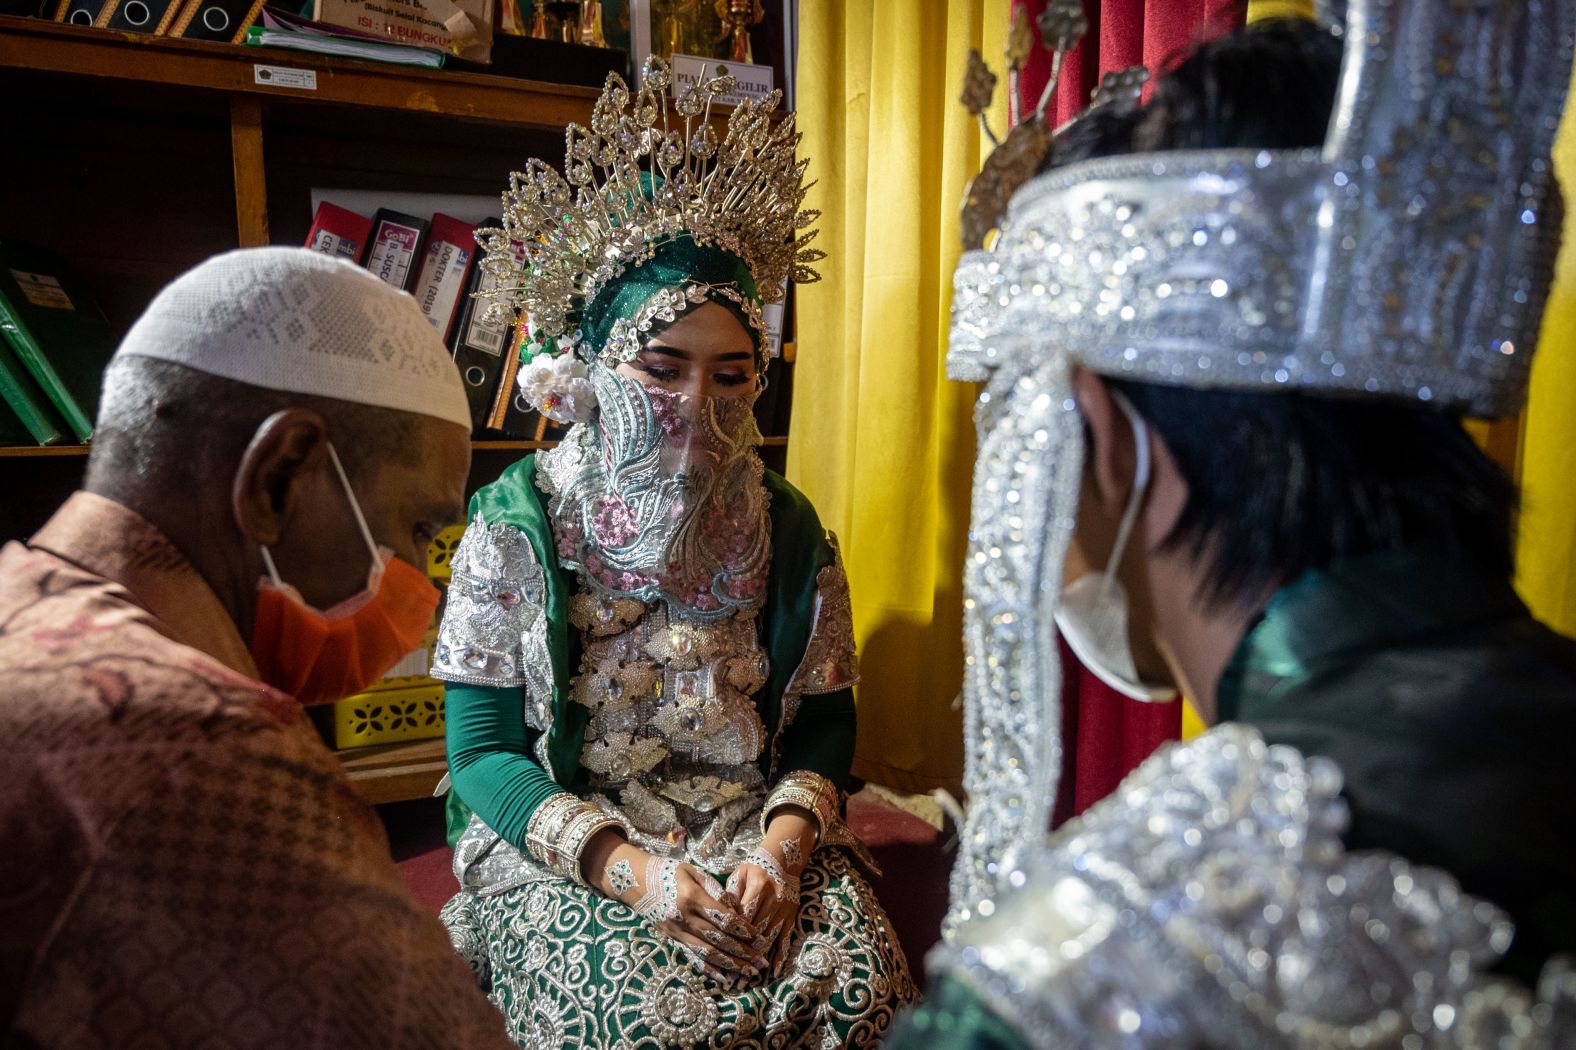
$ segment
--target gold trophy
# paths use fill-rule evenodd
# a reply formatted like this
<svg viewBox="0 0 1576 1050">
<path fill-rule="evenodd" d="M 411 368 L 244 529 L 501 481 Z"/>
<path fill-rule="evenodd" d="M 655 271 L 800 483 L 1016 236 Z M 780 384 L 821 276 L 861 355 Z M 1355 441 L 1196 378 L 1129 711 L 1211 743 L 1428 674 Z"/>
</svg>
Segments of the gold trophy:
<svg viewBox="0 0 1576 1050">
<path fill-rule="evenodd" d="M 603 29 L 603 14 L 601 0 L 581 0 L 578 26 L 579 34 L 579 42 L 583 45 L 605 48 L 607 44 Z"/>
<path fill-rule="evenodd" d="M 653 53 L 665 59 L 670 59 L 673 54 L 690 54 L 690 31 L 697 12 L 698 0 L 653 0 L 653 13 L 657 20 L 657 32 L 653 34 Z"/>
<path fill-rule="evenodd" d="M 749 27 L 764 21 L 765 13 L 760 0 L 716 0 L 715 9 L 722 23 L 724 36 L 731 36 L 728 57 L 729 62 L 753 63 L 751 46 L 748 31 Z"/>
</svg>

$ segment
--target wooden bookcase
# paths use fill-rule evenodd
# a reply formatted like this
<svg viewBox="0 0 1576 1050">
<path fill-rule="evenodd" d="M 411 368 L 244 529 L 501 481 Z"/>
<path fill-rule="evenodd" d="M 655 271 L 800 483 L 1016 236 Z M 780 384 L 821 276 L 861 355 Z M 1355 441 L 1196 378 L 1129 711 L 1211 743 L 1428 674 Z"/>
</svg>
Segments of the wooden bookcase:
<svg viewBox="0 0 1576 1050">
<path fill-rule="evenodd" d="M 565 123 L 588 123 L 597 90 L 496 76 L 409 68 L 286 51 L 175 40 L 0 16 L 0 96 L 8 100 L 0 183 L 0 237 L 39 243 L 63 255 L 96 294 L 114 326 L 123 333 L 162 285 L 214 253 L 241 246 L 303 243 L 311 220 L 310 188 L 497 195 L 529 157 L 561 158 Z M 81 445 L 44 448 L 0 448 L 0 542 L 30 535 L 81 482 L 87 449 Z M 421 741 L 342 752 L 350 776 L 372 802 L 387 802 L 427 796 L 443 772 L 442 741 Z M 495 479 L 514 460 L 540 442 L 474 441 L 470 490 Z M 314 88 L 282 87 L 261 66 L 310 72 Z M 780 468 L 787 438 L 773 436 L 763 456 Z"/>
</svg>

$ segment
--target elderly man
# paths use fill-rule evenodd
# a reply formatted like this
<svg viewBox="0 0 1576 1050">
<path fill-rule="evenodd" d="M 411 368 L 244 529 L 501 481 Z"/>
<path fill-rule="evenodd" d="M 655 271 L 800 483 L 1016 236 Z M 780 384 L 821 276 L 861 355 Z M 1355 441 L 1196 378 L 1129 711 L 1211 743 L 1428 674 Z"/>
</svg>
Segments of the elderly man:
<svg viewBox="0 0 1576 1050">
<path fill-rule="evenodd" d="M 420 570 L 429 538 L 461 511 L 469 459 L 468 416 L 460 376 L 413 300 L 353 266 L 299 249 L 258 249 L 217 256 L 162 291 L 126 337 L 109 369 L 86 483 L 32 539 L 0 550 L 0 733 L 8 752 L 0 773 L 0 1042 L 29 1046 L 508 1046 L 501 1024 L 435 922 L 404 892 L 375 813 L 357 797 L 303 715 L 302 704 L 336 699 L 369 685 L 421 639 L 438 597 Z"/>
</svg>

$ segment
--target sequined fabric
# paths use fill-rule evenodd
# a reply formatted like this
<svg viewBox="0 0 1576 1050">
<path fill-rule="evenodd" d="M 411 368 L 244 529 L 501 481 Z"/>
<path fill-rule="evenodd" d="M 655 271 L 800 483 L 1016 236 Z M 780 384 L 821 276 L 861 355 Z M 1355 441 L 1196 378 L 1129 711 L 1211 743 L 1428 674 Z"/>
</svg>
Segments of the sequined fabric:
<svg viewBox="0 0 1576 1050">
<path fill-rule="evenodd" d="M 1080 485 L 1083 459 L 1083 426 L 1074 404 L 1067 365 L 1061 356 L 1012 358 L 995 372 L 975 411 L 980 434 L 972 499 L 969 555 L 965 563 L 964 785 L 969 801 L 952 874 L 944 933 L 958 920 L 968 918 L 975 903 L 1002 890 L 1011 858 L 1040 845 L 1048 828 L 1061 764 L 1060 661 L 1054 618 Z"/>
<path fill-rule="evenodd" d="M 1340 842 L 1347 820 L 1338 768 L 1285 747 L 1267 747 L 1251 728 L 1229 725 L 1155 755 L 1125 781 L 1116 795 L 1093 808 L 1007 874 L 1008 892 L 976 905 L 976 915 L 932 955 L 932 970 L 960 977 L 1032 1047 L 1327 1047 L 1552 1049 L 1576 1041 L 1576 974 L 1567 963 L 1550 964 L 1541 989 L 1542 1006 L 1518 986 L 1485 972 L 1510 942 L 1512 926 L 1495 907 L 1462 894 L 1449 876 L 1379 851 L 1347 853 Z"/>
<path fill-rule="evenodd" d="M 556 1050 L 571 1046 L 591 1050 L 651 1050 L 674 1047 L 756 1050 L 781 1047 L 856 1048 L 876 1046 L 898 1011 L 917 996 L 894 932 L 866 882 L 840 850 L 821 850 L 804 871 L 801 904 L 784 975 L 736 990 L 704 977 L 629 907 L 564 880 L 530 882 L 490 898 L 459 894 L 444 908 L 443 917 L 459 954 L 471 962 L 479 982 L 502 1011 L 518 1044 L 528 1050 Z"/>
<path fill-rule="evenodd" d="M 543 571 L 524 532 L 506 523 L 488 523 L 479 516 L 466 530 L 452 558 L 452 576 L 430 673 L 441 680 L 484 686 L 522 686 L 525 692 L 524 719 L 531 728 L 545 731 L 551 723 L 551 664 L 547 646 Z"/>
<path fill-rule="evenodd" d="M 1513 411 L 1521 402 L 1559 241 L 1558 218 L 1550 214 L 1551 148 L 1569 80 L 1576 10 L 1562 0 L 1466 4 L 1410 0 L 1352 0 L 1340 102 L 1323 152 L 1220 151 L 1123 156 L 1086 162 L 1040 176 L 1016 194 L 993 253 L 968 252 L 955 277 L 952 373 L 975 379 L 1004 356 L 1046 354 L 1050 342 L 1093 371 L 1194 387 L 1384 394 L 1495 416 Z"/>
<path fill-rule="evenodd" d="M 686 616 L 709 620 L 760 606 L 770 566 L 770 527 L 760 461 L 753 448 L 760 443 L 751 396 L 694 398 L 647 386 L 596 363 L 590 369 L 600 411 L 595 422 L 575 427 L 558 447 L 540 455 L 540 482 L 549 496 L 559 557 L 564 566 L 580 570 L 588 585 L 604 596 L 668 601 Z"/>
</svg>

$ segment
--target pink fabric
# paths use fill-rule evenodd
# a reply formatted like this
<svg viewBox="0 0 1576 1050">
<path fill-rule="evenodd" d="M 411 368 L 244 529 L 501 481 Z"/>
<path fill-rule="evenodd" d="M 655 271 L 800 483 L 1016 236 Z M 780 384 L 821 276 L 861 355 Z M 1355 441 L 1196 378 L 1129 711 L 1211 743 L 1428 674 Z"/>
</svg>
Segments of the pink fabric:
<svg viewBox="0 0 1576 1050">
<path fill-rule="evenodd" d="M 1158 76 L 1184 58 L 1194 45 L 1238 27 L 1243 7 L 1237 0 L 1084 0 L 1090 30 L 1064 64 L 1060 87 L 1050 113 L 1051 126 L 1059 126 L 1083 109 L 1102 74 L 1142 63 Z M 1061 649 L 1064 672 L 1063 698 L 1064 762 L 1054 819 L 1057 824 L 1083 811 L 1113 791 L 1122 779 L 1159 746 L 1180 736 L 1181 704 L 1147 704 L 1125 698 L 1088 673 L 1064 644 Z M 1038 47 L 1026 63 L 1018 84 L 1020 105 L 1027 113 L 1037 102 L 1051 72 L 1050 56 Z M 1049 0 L 1010 0 L 1014 11 L 1024 8 L 1032 24 Z"/>
</svg>

